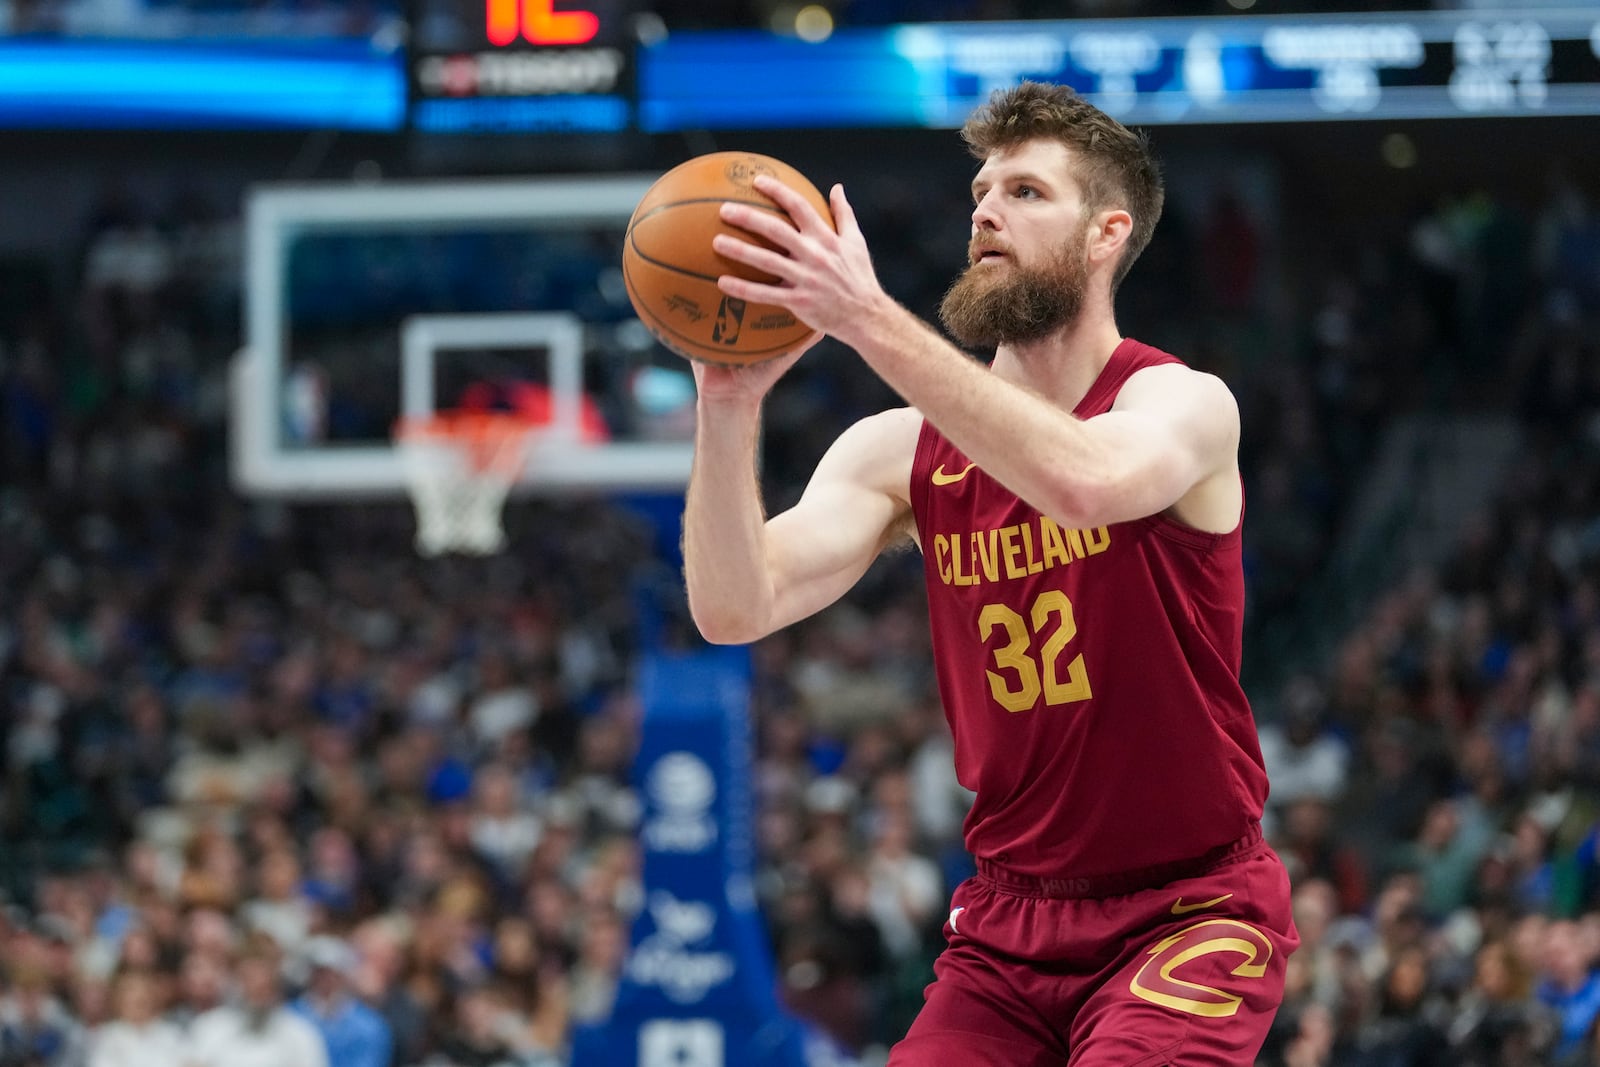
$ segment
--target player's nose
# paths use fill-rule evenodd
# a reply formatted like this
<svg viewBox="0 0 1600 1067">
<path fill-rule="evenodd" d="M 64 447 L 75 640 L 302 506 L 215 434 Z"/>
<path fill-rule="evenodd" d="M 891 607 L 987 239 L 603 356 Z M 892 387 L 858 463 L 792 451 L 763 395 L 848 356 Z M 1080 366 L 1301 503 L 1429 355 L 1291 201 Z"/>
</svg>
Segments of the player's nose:
<svg viewBox="0 0 1600 1067">
<path fill-rule="evenodd" d="M 978 199 L 975 205 L 971 216 L 974 232 L 981 230 L 998 231 L 1001 227 L 1001 220 L 993 199 L 996 194 L 991 190 Z"/>
</svg>

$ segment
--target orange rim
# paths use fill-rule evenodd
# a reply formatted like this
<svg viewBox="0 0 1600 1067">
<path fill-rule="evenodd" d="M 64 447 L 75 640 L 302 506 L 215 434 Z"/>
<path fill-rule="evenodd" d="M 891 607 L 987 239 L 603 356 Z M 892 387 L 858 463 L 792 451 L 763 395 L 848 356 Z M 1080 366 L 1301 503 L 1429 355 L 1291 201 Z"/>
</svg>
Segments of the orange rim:
<svg viewBox="0 0 1600 1067">
<path fill-rule="evenodd" d="M 514 474 L 525 462 L 526 450 L 518 446 L 537 430 L 538 424 L 522 416 L 503 412 L 478 412 L 446 411 L 427 416 L 403 418 L 396 425 L 394 436 L 399 443 L 431 443 L 458 448 L 464 453 L 475 471 Z"/>
</svg>

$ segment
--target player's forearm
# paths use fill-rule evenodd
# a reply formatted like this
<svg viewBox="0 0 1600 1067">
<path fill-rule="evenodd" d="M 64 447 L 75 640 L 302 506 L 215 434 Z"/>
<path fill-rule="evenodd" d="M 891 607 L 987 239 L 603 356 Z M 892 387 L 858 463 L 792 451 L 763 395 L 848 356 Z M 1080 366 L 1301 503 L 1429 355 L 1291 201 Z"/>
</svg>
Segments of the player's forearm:
<svg viewBox="0 0 1600 1067">
<path fill-rule="evenodd" d="M 875 371 L 974 463 L 1041 512 L 1074 525 L 1097 526 L 1118 473 L 1117 457 L 1107 454 L 1078 421 L 1036 395 L 991 373 L 987 367 L 961 352 L 909 311 L 893 303 L 875 310 L 842 340 L 854 347 Z"/>
<path fill-rule="evenodd" d="M 711 406 L 701 402 L 693 467 L 686 497 L 683 543 L 689 606 L 697 627 L 708 641 L 721 644 L 743 643 L 765 635 L 772 612 L 773 595 L 765 548 L 764 518 L 754 462 L 759 432 L 759 408 Z"/>
</svg>

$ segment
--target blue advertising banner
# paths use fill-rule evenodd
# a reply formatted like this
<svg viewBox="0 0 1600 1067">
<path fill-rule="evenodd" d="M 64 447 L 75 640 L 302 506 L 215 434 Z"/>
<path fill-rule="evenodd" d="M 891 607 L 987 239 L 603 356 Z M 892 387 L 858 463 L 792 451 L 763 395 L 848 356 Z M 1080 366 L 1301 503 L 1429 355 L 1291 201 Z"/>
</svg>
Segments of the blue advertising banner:
<svg viewBox="0 0 1600 1067">
<path fill-rule="evenodd" d="M 73 39 L 40 36 L 0 38 L 0 128 L 151 128 L 400 130 L 406 114 L 406 78 L 401 53 L 360 40 L 180 40 L 176 41 Z"/>
<path fill-rule="evenodd" d="M 821 1060 L 800 1024 L 784 1014 L 776 996 L 773 966 L 753 886 L 754 860 L 748 650 L 739 647 L 646 658 L 639 678 L 645 716 L 634 775 L 643 804 L 641 836 L 645 906 L 636 923 L 611 1022 L 575 1037 L 573 1063 L 578 1067 L 728 1067 L 755 1063 L 768 1067 L 801 1067 Z"/>
</svg>

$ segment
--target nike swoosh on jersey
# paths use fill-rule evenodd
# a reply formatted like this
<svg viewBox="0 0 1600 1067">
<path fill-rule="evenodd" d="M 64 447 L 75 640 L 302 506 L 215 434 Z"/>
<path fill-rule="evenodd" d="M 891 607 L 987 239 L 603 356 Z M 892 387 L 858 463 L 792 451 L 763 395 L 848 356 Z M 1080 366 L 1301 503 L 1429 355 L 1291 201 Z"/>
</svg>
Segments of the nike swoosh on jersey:
<svg viewBox="0 0 1600 1067">
<path fill-rule="evenodd" d="M 969 463 L 967 467 L 958 473 L 954 474 L 947 474 L 942 463 L 931 474 L 931 480 L 934 485 L 939 486 L 948 485 L 961 481 L 977 464 Z"/>
<path fill-rule="evenodd" d="M 1185 904 L 1181 897 L 1172 905 L 1171 910 L 1172 915 L 1180 915 L 1212 907 L 1232 897 L 1234 894 L 1228 893 L 1206 901 L 1190 904 Z"/>
<path fill-rule="evenodd" d="M 960 906 L 955 908 L 951 911 L 948 919 L 952 932 L 958 932 L 956 925 L 958 915 L 963 911 L 966 910 L 965 906 Z"/>
</svg>

